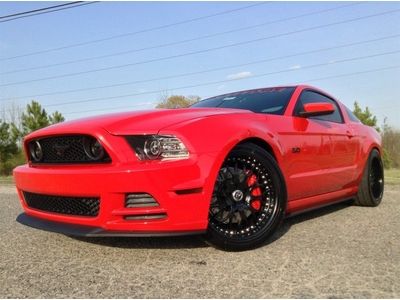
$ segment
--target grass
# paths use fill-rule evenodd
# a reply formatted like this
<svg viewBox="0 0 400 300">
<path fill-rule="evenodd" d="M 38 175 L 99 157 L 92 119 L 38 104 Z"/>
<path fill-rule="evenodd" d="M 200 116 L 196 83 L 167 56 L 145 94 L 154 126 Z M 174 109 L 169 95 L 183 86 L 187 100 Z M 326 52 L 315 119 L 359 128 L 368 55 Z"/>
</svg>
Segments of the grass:
<svg viewBox="0 0 400 300">
<path fill-rule="evenodd" d="M 0 176 L 0 185 L 5 184 L 13 184 L 14 182 L 13 177 L 11 176 Z"/>
<path fill-rule="evenodd" d="M 400 184 L 400 169 L 386 169 L 385 172 L 385 183 L 388 184 Z"/>
</svg>

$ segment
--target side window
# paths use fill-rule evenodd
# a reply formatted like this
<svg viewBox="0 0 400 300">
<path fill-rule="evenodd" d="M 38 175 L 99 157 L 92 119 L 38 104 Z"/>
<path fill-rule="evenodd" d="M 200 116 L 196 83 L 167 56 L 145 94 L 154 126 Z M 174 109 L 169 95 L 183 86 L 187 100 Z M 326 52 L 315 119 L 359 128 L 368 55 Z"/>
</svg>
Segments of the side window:
<svg viewBox="0 0 400 300">
<path fill-rule="evenodd" d="M 350 120 L 354 122 L 361 123 L 361 122 L 353 113 L 348 107 L 345 107 L 347 114 Z"/>
<path fill-rule="evenodd" d="M 343 119 L 338 106 L 336 102 L 330 98 L 319 93 L 309 90 L 304 90 L 301 94 L 296 104 L 295 108 L 294 115 L 298 116 L 299 112 L 303 111 L 303 105 L 310 103 L 329 103 L 334 104 L 335 110 L 332 114 L 321 116 L 309 117 L 312 119 L 314 119 L 326 121 L 338 123 L 343 123 Z"/>
</svg>

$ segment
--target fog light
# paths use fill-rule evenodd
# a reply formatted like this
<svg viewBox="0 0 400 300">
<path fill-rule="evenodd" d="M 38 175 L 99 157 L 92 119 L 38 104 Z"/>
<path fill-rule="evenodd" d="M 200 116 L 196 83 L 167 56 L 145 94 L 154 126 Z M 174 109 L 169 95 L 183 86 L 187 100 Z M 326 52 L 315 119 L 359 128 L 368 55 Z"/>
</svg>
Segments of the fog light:
<svg viewBox="0 0 400 300">
<path fill-rule="evenodd" d="M 87 156 L 92 160 L 100 160 L 103 158 L 104 154 L 104 149 L 103 147 L 97 139 L 87 137 L 84 141 L 84 149 Z"/>
<path fill-rule="evenodd" d="M 29 144 L 29 148 L 31 159 L 35 162 L 40 162 L 43 158 L 43 153 L 42 148 L 39 142 L 40 141 L 34 141 L 30 143 Z"/>
</svg>

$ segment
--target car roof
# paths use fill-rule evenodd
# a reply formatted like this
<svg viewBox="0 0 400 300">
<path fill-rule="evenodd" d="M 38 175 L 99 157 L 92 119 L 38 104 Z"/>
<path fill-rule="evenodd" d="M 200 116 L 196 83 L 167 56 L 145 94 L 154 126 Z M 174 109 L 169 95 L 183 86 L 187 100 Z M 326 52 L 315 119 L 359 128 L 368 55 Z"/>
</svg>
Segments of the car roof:
<svg viewBox="0 0 400 300">
<path fill-rule="evenodd" d="M 237 95 L 244 93 L 254 93 L 277 89 L 276 90 L 282 89 L 291 88 L 297 89 L 298 88 L 302 90 L 305 89 L 310 89 L 320 93 L 329 97 L 335 100 L 336 101 L 338 101 L 338 99 L 325 91 L 316 87 L 310 85 L 304 84 L 299 84 L 295 85 L 284 85 L 280 86 L 264 87 L 252 89 L 245 90 L 235 91 L 228 93 L 213 96 L 202 99 L 202 101 L 208 99 L 219 97 Z"/>
<path fill-rule="evenodd" d="M 216 95 L 214 96 L 208 97 L 205 99 L 209 99 L 217 97 L 233 95 L 236 95 L 244 93 L 254 93 L 259 92 L 276 89 L 297 88 L 297 85 L 288 86 L 290 85 L 286 86 L 282 86 L 264 87 L 258 88 L 245 90 L 233 91 L 228 93 Z M 204 98 L 203 100 L 205 100 Z"/>
</svg>

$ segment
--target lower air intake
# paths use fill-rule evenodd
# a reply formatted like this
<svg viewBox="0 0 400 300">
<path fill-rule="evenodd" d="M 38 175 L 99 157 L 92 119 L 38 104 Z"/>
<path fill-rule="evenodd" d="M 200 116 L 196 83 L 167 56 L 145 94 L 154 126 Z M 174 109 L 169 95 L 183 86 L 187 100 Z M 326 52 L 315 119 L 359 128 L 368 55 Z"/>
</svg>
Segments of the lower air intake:
<svg viewBox="0 0 400 300">
<path fill-rule="evenodd" d="M 28 207 L 42 211 L 68 215 L 74 215 L 81 216 L 94 217 L 99 214 L 100 200 L 96 197 L 71 197 L 51 195 L 46 195 L 27 192 L 23 192 L 24 198 L 26 203 Z"/>
<path fill-rule="evenodd" d="M 150 195 L 146 193 L 131 193 L 126 195 L 125 202 L 125 207 L 128 208 L 151 207 L 159 206 L 158 202 Z"/>
<path fill-rule="evenodd" d="M 168 216 L 164 213 L 160 214 L 156 214 L 138 215 L 130 215 L 123 217 L 127 220 L 153 220 L 164 219 Z"/>
</svg>

